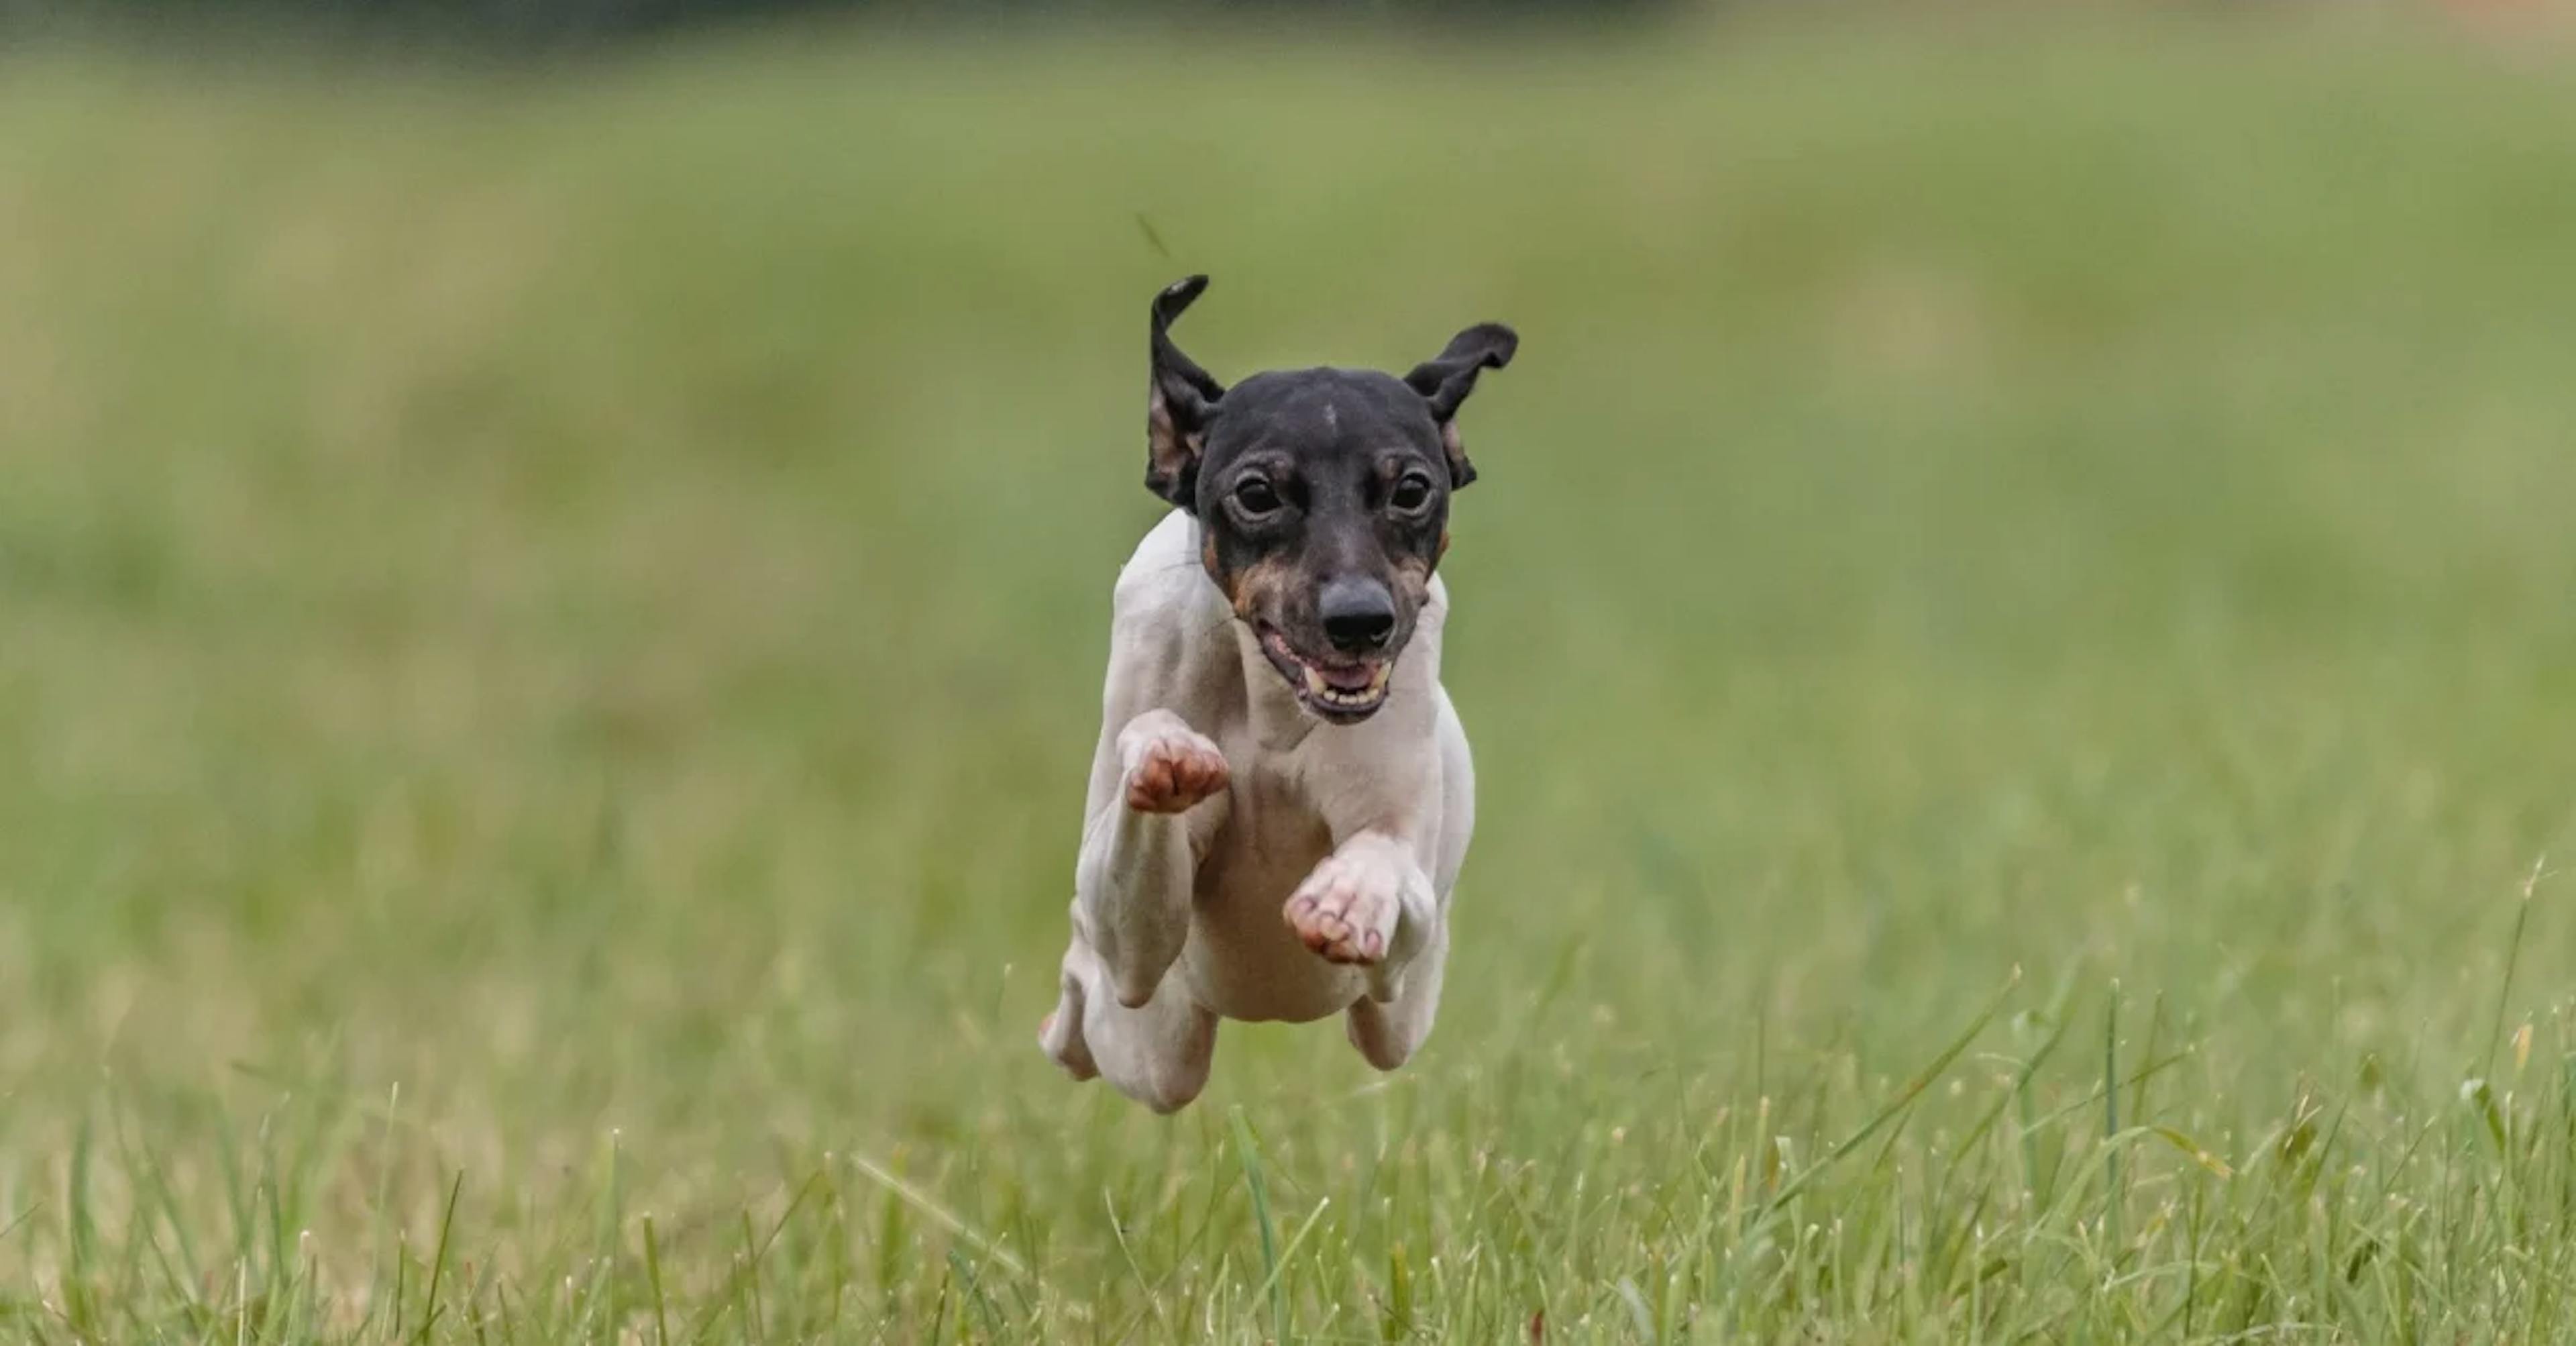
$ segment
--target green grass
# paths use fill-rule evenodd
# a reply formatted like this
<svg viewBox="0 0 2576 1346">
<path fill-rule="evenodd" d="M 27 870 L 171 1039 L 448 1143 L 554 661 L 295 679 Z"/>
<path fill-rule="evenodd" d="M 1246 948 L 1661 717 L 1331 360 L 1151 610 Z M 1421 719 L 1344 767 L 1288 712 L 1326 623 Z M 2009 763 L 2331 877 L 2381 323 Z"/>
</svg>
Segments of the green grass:
<svg viewBox="0 0 2576 1346">
<path fill-rule="evenodd" d="M 236 72 L 61 53 L 0 67 L 0 1321 L 30 1341 L 1491 1341 L 2570 1340 L 2576 1319 L 2576 926 L 2547 856 L 2576 857 L 2576 89 L 2553 54 L 2380 25 L 2099 22 L 1879 32 L 1750 25 L 1539 47 L 1056 37 L 988 45 L 857 32 L 674 48 L 558 75 Z M 1329 1026 L 1228 1026 L 1208 1096 L 1168 1121 L 1061 1078 L 1032 1045 L 1059 953 L 1114 570 L 1154 512 L 1140 485 L 1145 300 L 1187 270 L 1215 273 L 1186 344 L 1221 375 L 1317 359 L 1405 366 L 1475 319 L 1514 321 L 1526 344 L 1467 413 L 1481 482 L 1458 502 L 1450 670 L 1484 786 L 1442 1027 L 1415 1065 L 1376 1077 Z"/>
</svg>

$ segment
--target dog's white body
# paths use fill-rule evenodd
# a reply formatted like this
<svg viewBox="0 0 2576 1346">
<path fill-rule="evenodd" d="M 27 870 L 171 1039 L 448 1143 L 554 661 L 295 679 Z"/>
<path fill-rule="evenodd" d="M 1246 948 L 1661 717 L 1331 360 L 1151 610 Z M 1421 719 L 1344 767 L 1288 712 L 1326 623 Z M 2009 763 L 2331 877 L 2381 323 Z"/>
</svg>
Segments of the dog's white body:
<svg viewBox="0 0 2576 1346">
<path fill-rule="evenodd" d="M 1473 829 L 1473 771 L 1464 732 L 1438 676 L 1446 587 L 1434 575 L 1381 710 L 1357 725 L 1331 726 L 1307 714 L 1201 564 L 1198 521 L 1176 510 L 1147 535 L 1117 579 L 1102 732 L 1091 772 L 1060 1005 L 1041 1030 L 1042 1046 L 1078 1079 L 1098 1073 L 1126 1095 L 1165 1113 L 1191 1102 L 1207 1081 L 1218 1019 L 1309 1021 L 1345 1011 L 1350 1041 L 1379 1069 L 1400 1066 L 1431 1030 L 1447 948 L 1447 908 Z"/>
</svg>

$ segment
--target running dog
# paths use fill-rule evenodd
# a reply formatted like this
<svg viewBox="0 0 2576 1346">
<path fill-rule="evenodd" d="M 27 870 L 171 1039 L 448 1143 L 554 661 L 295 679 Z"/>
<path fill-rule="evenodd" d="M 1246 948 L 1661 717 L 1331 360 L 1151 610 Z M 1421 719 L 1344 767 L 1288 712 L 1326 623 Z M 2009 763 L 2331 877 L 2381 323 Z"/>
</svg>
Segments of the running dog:
<svg viewBox="0 0 2576 1346">
<path fill-rule="evenodd" d="M 1455 419 L 1482 371 L 1508 364 L 1518 338 L 1501 324 L 1472 326 L 1407 375 L 1328 368 L 1258 373 L 1226 388 L 1173 344 L 1168 330 L 1208 283 L 1195 275 L 1159 293 L 1151 307 L 1147 487 L 1176 508 L 1146 535 L 1115 583 L 1103 724 L 1091 772 L 1059 1004 L 1039 1029 L 1042 1048 L 1077 1080 L 1099 1077 L 1159 1113 L 1187 1106 L 1207 1083 L 1219 1019 L 1309 1021 L 1340 1012 L 1357 1051 L 1381 1071 L 1403 1065 L 1432 1029 L 1447 951 L 1449 902 L 1473 829 L 1473 772 L 1465 733 L 1438 676 L 1447 593 L 1435 570 L 1447 547 L 1450 495 L 1475 479 Z"/>
</svg>

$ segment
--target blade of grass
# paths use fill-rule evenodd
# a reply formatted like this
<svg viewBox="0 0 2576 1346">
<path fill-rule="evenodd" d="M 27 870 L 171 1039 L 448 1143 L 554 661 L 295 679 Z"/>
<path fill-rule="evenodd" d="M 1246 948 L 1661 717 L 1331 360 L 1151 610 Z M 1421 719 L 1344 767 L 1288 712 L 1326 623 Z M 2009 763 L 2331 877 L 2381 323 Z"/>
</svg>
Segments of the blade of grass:
<svg viewBox="0 0 2576 1346">
<path fill-rule="evenodd" d="M 2117 1040 L 2120 999 L 2120 983 L 2113 979 L 2106 1006 L 2102 1088 L 2104 1115 L 2102 1134 L 2106 1141 L 2119 1133 L 2118 1106 L 2119 1084 Z M 2121 1222 L 2125 1196 L 2119 1148 L 2106 1146 L 2107 1178 L 2104 1211 L 2106 1242 L 2116 1258 L 2118 1245 L 2122 1242 Z"/>
<path fill-rule="evenodd" d="M 849 1156 L 851 1163 L 865 1175 L 908 1205 L 926 1215 L 954 1236 L 964 1239 L 1015 1275 L 1035 1280 L 1028 1267 L 1006 1249 L 981 1234 L 927 1195 L 866 1157 L 854 1153 Z"/>
<path fill-rule="evenodd" d="M 1277 1284 L 1279 1261 L 1275 1240 L 1275 1229 L 1267 1198 L 1265 1177 L 1252 1135 L 1240 1107 L 1230 1109 L 1229 1119 L 1245 1182 L 1254 1207 L 1266 1277 L 1263 1285 L 1270 1302 L 1274 1343 L 1286 1344 L 1286 1306 Z"/>
<path fill-rule="evenodd" d="M 2522 886 L 2506 962 L 2497 990 L 2497 998 L 2482 1074 L 2487 1080 L 2494 1077 L 2495 1054 L 2503 1039 L 2511 986 L 2514 979 L 2537 885 L 2546 870 L 2546 853 L 2538 857 Z"/>
<path fill-rule="evenodd" d="M 442 1217 L 439 1237 L 435 1248 L 422 1320 L 410 1339 L 416 1343 L 425 1342 L 437 1319 L 441 1308 L 439 1297 L 452 1236 L 454 1217 L 464 1175 L 461 1169 L 452 1180 Z"/>
<path fill-rule="evenodd" d="M 1280 1251 L 1277 1266 L 1273 1267 L 1255 1293 L 1256 1299 L 1269 1295 L 1279 1279 L 1279 1275 L 1330 1204 L 1330 1198 L 1323 1198 Z"/>
<path fill-rule="evenodd" d="M 1874 1115 L 1813 1164 L 1806 1167 L 1779 1188 L 1756 1213 L 1754 1229 L 1762 1229 L 1784 1205 L 1877 1132 L 1906 1111 L 1961 1056 L 1999 1012 L 2021 980 L 2021 970 L 2017 965 L 1991 1000 L 1943 1050 Z M 1751 1242 L 1752 1231 L 1745 1238 Z"/>
<path fill-rule="evenodd" d="M 642 1218 L 642 1232 L 648 1278 L 654 1301 L 655 1346 L 668 1346 L 667 1305 L 654 1219 L 648 1214 Z"/>
</svg>

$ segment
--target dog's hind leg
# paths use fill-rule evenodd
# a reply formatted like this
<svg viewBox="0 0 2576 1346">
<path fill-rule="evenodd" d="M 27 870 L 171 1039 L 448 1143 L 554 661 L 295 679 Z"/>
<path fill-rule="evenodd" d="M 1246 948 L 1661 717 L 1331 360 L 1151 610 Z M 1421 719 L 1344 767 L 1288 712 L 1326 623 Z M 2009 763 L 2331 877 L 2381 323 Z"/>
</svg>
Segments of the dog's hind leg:
<svg viewBox="0 0 2576 1346">
<path fill-rule="evenodd" d="M 1077 933 L 1063 960 L 1060 975 L 1060 995 L 1057 1007 L 1044 1018 L 1038 1031 L 1041 1049 L 1077 1081 L 1087 1081 L 1099 1075 L 1098 1066 L 1090 1051 L 1083 1024 L 1088 995 L 1083 975 L 1098 962 Z"/>
<path fill-rule="evenodd" d="M 1218 1018 L 1191 1000 L 1184 988 L 1167 979 L 1144 1005 L 1132 1008 L 1122 1004 L 1106 984 L 1106 966 L 1078 935 L 1064 957 L 1060 1005 L 1041 1028 L 1041 1046 L 1076 1079 L 1104 1078 L 1121 1093 L 1161 1113 L 1172 1113 L 1197 1098 L 1209 1077 Z"/>
<path fill-rule="evenodd" d="M 1449 943 L 1445 920 L 1439 920 L 1428 932 L 1424 943 L 1398 977 L 1391 998 L 1381 1000 L 1374 993 L 1360 998 L 1345 1012 L 1348 1040 L 1374 1068 L 1390 1072 L 1405 1064 L 1431 1032 L 1437 1012 Z"/>
</svg>

